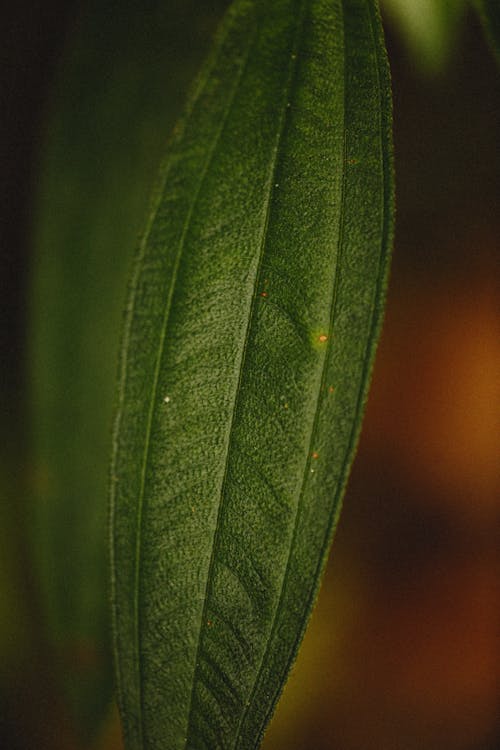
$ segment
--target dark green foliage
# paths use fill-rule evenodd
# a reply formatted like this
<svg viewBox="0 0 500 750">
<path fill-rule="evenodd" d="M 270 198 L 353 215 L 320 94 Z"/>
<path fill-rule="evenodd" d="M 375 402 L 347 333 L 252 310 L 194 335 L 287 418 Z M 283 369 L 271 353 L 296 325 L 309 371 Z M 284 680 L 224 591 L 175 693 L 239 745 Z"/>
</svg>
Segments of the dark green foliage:
<svg viewBox="0 0 500 750">
<path fill-rule="evenodd" d="M 124 333 L 112 469 L 112 591 L 119 701 L 128 750 L 179 748 L 250 748 L 257 747 L 295 655 L 313 605 L 357 439 L 381 319 L 391 240 L 392 182 L 389 79 L 378 13 L 373 0 L 237 0 L 227 15 L 170 146 L 154 209 L 137 258 Z"/>
</svg>

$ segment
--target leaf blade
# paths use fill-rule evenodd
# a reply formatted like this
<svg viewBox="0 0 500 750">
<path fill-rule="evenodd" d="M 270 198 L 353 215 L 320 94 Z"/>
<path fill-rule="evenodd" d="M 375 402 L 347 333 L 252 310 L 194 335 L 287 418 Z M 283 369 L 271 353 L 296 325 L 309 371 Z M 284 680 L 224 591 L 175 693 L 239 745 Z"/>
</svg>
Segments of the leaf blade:
<svg viewBox="0 0 500 750">
<path fill-rule="evenodd" d="M 345 3 L 344 19 L 346 46 L 346 119 L 350 124 L 351 132 L 371 114 L 380 117 L 378 134 L 374 128 L 373 141 L 379 136 L 384 186 L 382 196 L 383 232 L 375 296 L 376 313 L 371 316 L 371 328 L 368 342 L 369 348 L 364 357 L 364 374 L 356 404 L 350 406 L 356 417 L 352 419 L 347 451 L 338 477 L 329 488 L 335 497 L 328 512 L 325 508 L 325 517 L 329 521 L 322 528 L 315 520 L 297 519 L 296 530 L 302 529 L 302 539 L 296 534 L 296 547 L 305 546 L 307 529 L 316 526 L 316 548 L 322 549 L 316 569 L 312 573 L 307 591 L 310 598 L 302 603 L 302 610 L 292 632 L 293 639 L 287 643 L 289 653 L 278 664 L 267 663 L 274 653 L 279 655 L 280 647 L 273 640 L 282 639 L 281 650 L 283 650 L 283 628 L 277 611 L 267 651 L 262 660 L 262 667 L 255 683 L 254 694 L 263 693 L 266 685 L 268 694 L 273 681 L 272 670 L 280 677 L 274 679 L 274 698 L 271 702 L 267 696 L 259 718 L 259 708 L 255 709 L 253 718 L 248 711 L 246 731 L 244 718 L 241 723 L 239 740 L 234 747 L 252 747 L 252 736 L 262 736 L 271 716 L 289 670 L 295 658 L 309 618 L 318 589 L 338 515 L 341 501 L 359 434 L 369 383 L 369 373 L 372 366 L 380 327 L 388 275 L 388 258 L 392 244 L 393 172 L 392 157 L 390 79 L 379 15 L 373 3 Z M 360 51 L 365 47 L 367 33 L 373 36 L 373 52 L 377 57 L 376 66 L 372 66 L 371 74 L 375 69 L 380 100 L 380 112 L 364 98 L 359 97 L 359 80 L 356 88 L 349 79 L 360 75 L 363 66 L 359 64 Z M 346 137 L 344 162 L 355 167 L 359 162 L 359 153 L 356 149 L 356 137 Z M 301 599 L 301 592 L 287 593 L 285 584 L 280 607 L 284 610 L 291 609 Z M 338 382 L 340 374 L 330 362 L 330 373 L 326 367 L 322 390 L 331 390 L 330 382 Z M 350 211 L 358 209 L 356 198 L 347 195 L 348 190 L 344 185 L 344 201 L 350 205 Z M 287 570 L 287 576 L 293 564 L 294 548 L 292 544 Z M 336 289 L 332 309 L 332 326 L 336 317 L 335 297 L 340 295 Z M 333 413 L 331 417 L 333 424 L 341 422 L 340 415 Z M 351 239 L 343 237 L 343 245 L 356 244 Z M 351 368 L 348 378 L 355 376 L 355 368 Z M 364 70 L 365 83 L 370 71 Z M 351 184 L 351 191 L 355 192 L 356 186 Z M 355 181 L 366 178 L 366 174 Z M 342 251 L 347 255 L 346 246 Z"/>
<path fill-rule="evenodd" d="M 357 275 L 347 266 L 344 279 L 337 274 L 344 222 L 354 221 L 339 199 L 346 187 L 343 11 L 339 2 L 298 2 L 282 0 L 269 9 L 260 3 L 240 2 L 234 5 L 223 30 L 234 50 L 251 49 L 246 63 L 236 53 L 232 59 L 221 37 L 211 73 L 195 98 L 170 156 L 171 171 L 140 260 L 134 285 L 137 302 L 129 307 L 129 331 L 123 351 L 119 414 L 115 436 L 112 496 L 112 530 L 115 642 L 120 673 L 120 702 L 129 747 L 232 747 L 255 747 L 296 648 L 295 642 L 272 676 L 272 693 L 260 685 L 269 642 L 282 625 L 275 625 L 296 530 L 315 535 L 302 521 L 301 487 L 339 485 L 338 471 L 326 479 L 324 459 L 331 449 L 329 433 L 314 445 L 315 426 L 330 396 L 329 367 L 336 356 L 331 327 L 335 311 L 334 290 L 340 283 L 343 301 L 350 294 L 349 279 Z M 372 264 L 381 260 L 385 278 L 389 240 L 378 225 L 390 202 L 390 169 L 377 154 L 372 180 L 380 204 L 357 230 L 357 240 L 368 230 Z M 325 553 L 325 525 L 329 533 L 336 510 L 323 491 L 322 541 L 314 539 L 315 570 L 301 586 L 308 596 L 289 632 L 300 639 Z M 371 347 L 380 321 L 380 303 L 373 314 L 371 288 L 357 292 L 360 310 L 335 316 L 348 343 L 353 315 L 362 318 Z M 189 129 L 205 142 L 202 155 L 213 154 L 192 209 L 188 198 L 199 172 Z M 339 441 L 342 463 L 351 461 L 359 412 L 349 404 L 344 419 L 349 439 Z M 351 390 L 355 405 L 363 401 L 369 365 L 364 347 L 352 366 L 358 378 Z M 224 150 L 209 147 L 220 120 L 221 90 L 235 80 L 234 99 L 220 129 Z M 167 249 L 180 246 L 178 225 L 184 226 L 180 244 L 187 247 L 173 289 Z M 168 333 L 155 360 L 154 321 L 168 319 Z M 344 11 L 364 18 L 374 10 L 363 2 L 350 2 Z M 141 561 L 126 559 L 141 534 Z M 359 206 L 359 181 L 351 180 L 352 203 Z M 131 520 L 144 497 L 140 526 Z M 159 309 L 173 291 L 171 312 Z M 353 70 L 351 85 L 359 90 L 359 70 Z M 145 403 L 149 405 L 150 420 L 140 422 Z M 140 576 L 141 594 L 138 599 L 132 592 Z M 147 456 L 140 471 L 136 455 Z M 374 136 L 381 138 L 380 114 Z M 177 475 L 195 476 L 186 484 Z M 378 17 L 370 16 L 369 34 Z M 227 70 L 236 63 L 238 77 Z M 273 659 L 282 648 L 274 643 Z"/>
</svg>

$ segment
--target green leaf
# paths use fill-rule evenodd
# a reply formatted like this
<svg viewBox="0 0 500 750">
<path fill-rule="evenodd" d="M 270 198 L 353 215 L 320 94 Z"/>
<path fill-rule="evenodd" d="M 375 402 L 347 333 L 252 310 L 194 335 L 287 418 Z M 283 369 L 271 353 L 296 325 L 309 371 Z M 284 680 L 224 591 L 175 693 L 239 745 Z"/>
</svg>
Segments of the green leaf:
<svg viewBox="0 0 500 750">
<path fill-rule="evenodd" d="M 148 198 L 165 144 L 165 134 L 172 127 L 185 87 L 199 64 L 205 40 L 213 20 L 200 12 L 199 2 L 169 3 L 168 13 L 163 0 L 127 0 L 116 14 L 101 0 L 85 1 L 70 36 L 54 87 L 40 163 L 31 318 L 35 483 L 34 533 L 35 565 L 48 637 L 77 722 L 84 737 L 94 734 L 111 702 L 113 677 L 109 623 L 107 482 L 119 335 L 130 266 L 139 229 L 147 210 Z"/>
<path fill-rule="evenodd" d="M 170 146 L 154 208 L 138 254 L 124 331 L 112 467 L 111 498 L 112 597 L 119 701 L 128 749 L 257 747 L 294 659 L 315 599 L 357 439 L 382 313 L 392 229 L 392 175 L 389 80 L 378 10 L 373 0 L 237 0 L 229 11 Z"/>
<path fill-rule="evenodd" d="M 466 0 L 382 0 L 382 6 L 388 17 L 398 27 L 411 55 L 416 67 L 428 74 L 436 74 L 446 66 L 456 46 L 457 39 L 466 6 Z"/>
<path fill-rule="evenodd" d="M 484 28 L 486 36 L 495 55 L 498 63 L 500 64 L 500 3 L 496 0 L 475 0 L 476 6 Z"/>
</svg>

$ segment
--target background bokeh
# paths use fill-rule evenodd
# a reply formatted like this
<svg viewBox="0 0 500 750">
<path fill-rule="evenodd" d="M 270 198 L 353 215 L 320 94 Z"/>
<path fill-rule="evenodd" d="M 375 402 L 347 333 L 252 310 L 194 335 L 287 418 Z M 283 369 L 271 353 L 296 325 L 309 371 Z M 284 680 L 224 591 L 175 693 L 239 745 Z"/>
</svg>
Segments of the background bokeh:
<svg viewBox="0 0 500 750">
<path fill-rule="evenodd" d="M 394 259 L 386 317 L 365 424 L 325 580 L 305 641 L 264 745 L 269 750 L 494 750 L 500 746 L 500 503 L 498 418 L 500 402 L 499 248 L 500 224 L 500 77 L 474 14 L 466 11 L 446 66 L 433 74 L 405 44 L 392 15 L 387 16 L 387 39 L 393 76 L 397 189 L 397 224 Z M 0 520 L 3 532 L 0 548 L 0 746 L 14 750 L 76 750 L 78 745 L 57 683 L 43 632 L 26 533 L 30 486 L 33 477 L 28 406 L 28 311 L 38 173 L 53 84 L 70 45 L 79 3 L 48 0 L 43 4 L 24 0 L 7 6 L 1 28 L 0 243 Z M 173 122 L 194 69 L 193 59 L 201 59 L 225 2 L 171 2 L 164 7 L 177 21 L 168 58 Z M 113 714 L 96 742 L 100 750 L 120 750 L 118 722 Z"/>
</svg>

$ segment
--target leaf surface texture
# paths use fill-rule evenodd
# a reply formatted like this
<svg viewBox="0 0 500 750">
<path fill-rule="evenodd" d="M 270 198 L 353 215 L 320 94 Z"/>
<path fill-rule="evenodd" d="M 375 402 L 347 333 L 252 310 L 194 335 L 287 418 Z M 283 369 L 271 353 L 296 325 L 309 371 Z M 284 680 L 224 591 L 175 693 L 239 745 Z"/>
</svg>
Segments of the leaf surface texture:
<svg viewBox="0 0 500 750">
<path fill-rule="evenodd" d="M 125 323 L 113 451 L 111 503 L 112 596 L 119 701 L 128 748 L 256 748 L 296 654 L 317 590 L 357 439 L 382 312 L 391 240 L 392 186 L 389 79 L 378 12 L 372 0 L 277 0 L 273 3 L 237 0 L 228 12 L 171 143 L 149 223 L 138 253 Z"/>
</svg>

